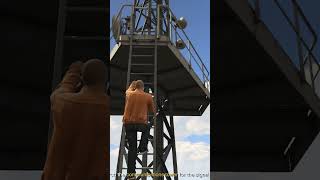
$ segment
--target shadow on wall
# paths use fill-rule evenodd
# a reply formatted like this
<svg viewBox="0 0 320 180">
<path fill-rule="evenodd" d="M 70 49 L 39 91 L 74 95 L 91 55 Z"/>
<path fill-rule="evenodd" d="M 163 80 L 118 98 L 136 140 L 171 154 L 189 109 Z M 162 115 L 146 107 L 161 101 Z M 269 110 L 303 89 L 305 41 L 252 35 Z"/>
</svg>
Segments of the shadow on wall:
<svg viewBox="0 0 320 180">
<path fill-rule="evenodd" d="M 214 172 L 213 175 L 213 179 L 216 180 L 300 180 L 304 179 L 309 180 L 319 180 L 320 174 L 319 170 L 320 162 L 320 139 L 319 134 L 317 137 L 310 147 L 306 152 L 304 156 L 299 163 L 295 169 L 292 173 L 270 173 L 248 172 L 243 173 L 223 172 Z"/>
</svg>

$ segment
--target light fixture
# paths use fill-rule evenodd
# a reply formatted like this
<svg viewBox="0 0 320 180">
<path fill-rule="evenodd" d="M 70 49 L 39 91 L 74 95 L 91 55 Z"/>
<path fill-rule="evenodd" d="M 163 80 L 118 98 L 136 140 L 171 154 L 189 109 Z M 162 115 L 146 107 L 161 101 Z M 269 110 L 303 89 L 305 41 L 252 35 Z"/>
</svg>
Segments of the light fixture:
<svg viewBox="0 0 320 180">
<path fill-rule="evenodd" d="M 184 49 L 186 46 L 183 40 L 179 39 L 176 41 L 176 47 L 179 49 Z"/>
<path fill-rule="evenodd" d="M 176 24 L 179 29 L 185 29 L 187 25 L 187 22 L 184 17 L 182 17 L 176 21 Z"/>
</svg>

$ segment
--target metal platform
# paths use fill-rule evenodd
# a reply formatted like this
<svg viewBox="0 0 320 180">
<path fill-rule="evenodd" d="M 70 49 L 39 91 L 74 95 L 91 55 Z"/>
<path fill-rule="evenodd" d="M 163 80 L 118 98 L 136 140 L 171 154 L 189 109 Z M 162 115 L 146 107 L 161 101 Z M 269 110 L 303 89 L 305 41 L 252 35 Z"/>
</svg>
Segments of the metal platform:
<svg viewBox="0 0 320 180">
<path fill-rule="evenodd" d="M 158 47 L 158 89 L 160 96 L 172 98 L 174 112 L 173 113 L 174 116 L 197 116 L 201 115 L 210 103 L 210 93 L 201 79 L 191 67 L 186 59 L 182 55 L 178 49 L 164 36 L 158 40 L 159 49 Z M 111 111 L 112 115 L 123 115 L 124 99 L 124 95 L 126 84 L 126 77 L 128 65 L 129 47 L 129 40 L 127 35 L 120 36 L 121 42 L 113 48 L 110 55 L 111 75 L 111 92 L 112 102 Z M 154 36 L 144 35 L 136 35 L 134 38 L 134 44 L 141 46 L 148 46 L 148 40 L 154 39 Z M 150 58 L 141 56 L 141 62 L 150 63 Z M 144 53 L 148 56 L 148 52 L 140 52 Z M 168 113 L 168 109 L 164 110 Z M 138 70 L 138 66 L 136 70 Z"/>
<path fill-rule="evenodd" d="M 216 55 L 213 66 L 214 96 L 213 128 L 211 136 L 213 140 L 212 156 L 213 160 L 212 171 L 224 171 L 241 172 L 245 171 L 270 172 L 278 172 L 293 171 L 295 167 L 318 133 L 320 129 L 319 119 L 320 115 L 320 102 L 313 89 L 306 81 L 302 79 L 298 70 L 263 22 L 257 22 L 257 17 L 247 1 L 222 0 L 224 1 L 216 1 L 214 12 L 216 33 L 215 40 Z"/>
</svg>

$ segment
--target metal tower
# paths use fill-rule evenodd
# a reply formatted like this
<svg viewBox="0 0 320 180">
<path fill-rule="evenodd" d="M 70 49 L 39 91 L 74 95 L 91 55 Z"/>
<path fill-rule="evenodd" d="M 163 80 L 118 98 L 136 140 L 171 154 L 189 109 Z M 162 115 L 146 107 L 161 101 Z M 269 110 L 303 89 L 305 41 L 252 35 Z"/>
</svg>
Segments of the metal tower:
<svg viewBox="0 0 320 180">
<path fill-rule="evenodd" d="M 117 15 L 112 18 L 112 36 L 116 44 L 110 55 L 111 73 L 111 78 L 110 83 L 112 104 L 111 111 L 111 115 L 122 115 L 124 104 L 124 91 L 133 80 L 141 79 L 145 82 L 146 90 L 153 94 L 155 103 L 157 104 L 158 115 L 154 117 L 149 116 L 149 120 L 151 128 L 150 132 L 149 141 L 153 148 L 146 154 L 138 154 L 137 161 L 142 167 L 136 167 L 143 173 L 154 173 L 153 179 L 163 179 L 163 176 L 154 176 L 159 173 L 178 174 L 177 163 L 173 116 L 201 115 L 209 103 L 209 92 L 205 85 L 209 80 L 209 73 L 201 59 L 183 30 L 187 25 L 186 21 L 182 18 L 178 20 L 173 14 L 169 6 L 169 0 L 134 0 L 133 4 L 123 5 Z M 122 179 L 121 175 L 126 168 L 124 161 L 127 162 L 127 142 L 125 136 L 125 131 L 123 126 L 121 137 L 117 167 L 117 175 L 116 180 Z M 188 61 L 179 50 L 186 47 L 188 43 L 187 49 L 190 58 Z M 171 151 L 172 158 L 172 170 L 169 169 L 166 162 Z M 179 176 L 165 176 L 168 179 L 174 178 L 176 180 Z M 147 177 L 142 175 L 137 177 L 137 179 L 147 179 Z M 166 116 L 171 116 L 169 121 Z M 202 80 L 198 77 L 202 75 Z M 195 67 L 199 68 L 198 72 Z"/>
</svg>

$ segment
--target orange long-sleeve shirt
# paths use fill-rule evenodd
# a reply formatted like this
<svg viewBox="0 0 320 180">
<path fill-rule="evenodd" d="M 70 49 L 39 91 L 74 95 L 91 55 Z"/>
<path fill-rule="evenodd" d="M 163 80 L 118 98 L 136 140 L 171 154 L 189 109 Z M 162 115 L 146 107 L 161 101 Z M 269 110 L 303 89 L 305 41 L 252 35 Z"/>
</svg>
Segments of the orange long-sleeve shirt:
<svg viewBox="0 0 320 180">
<path fill-rule="evenodd" d="M 51 94 L 51 109 L 53 117 L 54 130 L 48 151 L 47 158 L 42 176 L 42 180 L 91 180 L 98 179 L 109 180 L 109 134 L 110 124 L 109 97 L 105 94 L 97 94 L 83 88 L 80 92 L 76 93 L 76 86 L 80 81 L 80 66 L 76 64 L 71 66 L 57 89 Z"/>
<path fill-rule="evenodd" d="M 151 112 L 155 113 L 155 109 L 154 105 L 153 98 L 150 94 L 146 93 L 141 90 L 134 90 L 136 91 L 131 91 L 127 93 L 126 94 L 126 101 L 123 119 L 123 123 L 126 124 L 138 123 L 142 123 L 146 124 L 147 122 L 147 115 L 148 111 Z"/>
</svg>

